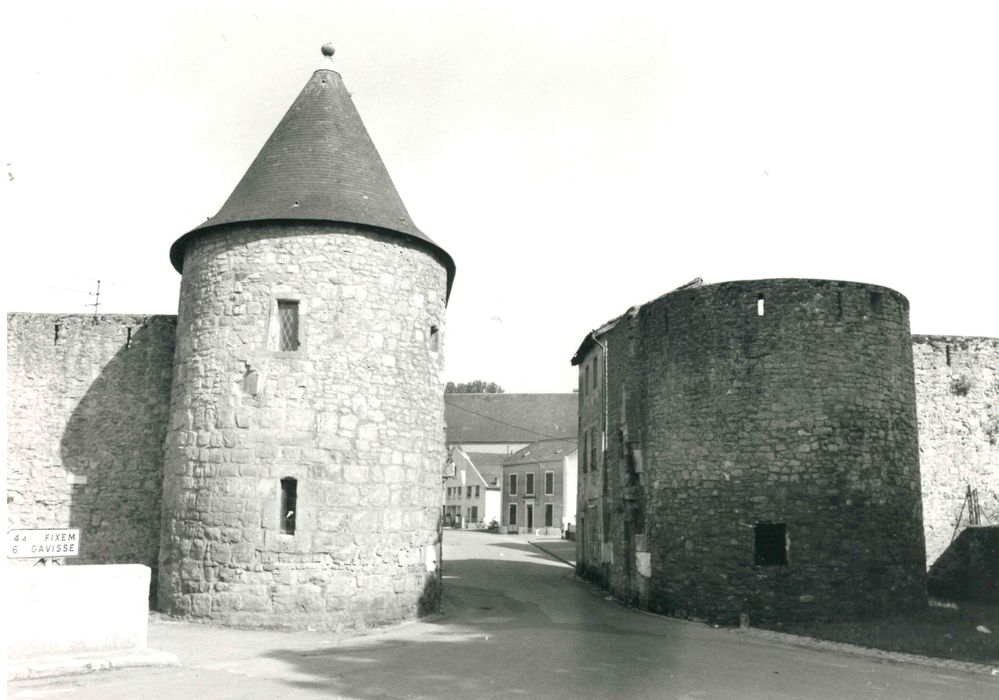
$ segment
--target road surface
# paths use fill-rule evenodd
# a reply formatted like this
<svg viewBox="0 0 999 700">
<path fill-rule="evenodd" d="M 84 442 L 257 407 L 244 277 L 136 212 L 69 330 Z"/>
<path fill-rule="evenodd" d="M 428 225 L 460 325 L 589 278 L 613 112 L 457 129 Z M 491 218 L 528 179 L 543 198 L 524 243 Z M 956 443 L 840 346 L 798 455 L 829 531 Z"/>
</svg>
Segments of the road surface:
<svg viewBox="0 0 999 700">
<path fill-rule="evenodd" d="M 629 611 L 573 577 L 573 569 L 517 536 L 450 530 L 445 533 L 445 611 L 441 617 L 362 636 L 346 637 L 319 632 L 240 631 L 161 621 L 151 624 L 149 647 L 178 654 L 180 667 L 123 670 L 8 684 L 10 698 L 186 698 L 360 698 L 999 698 L 999 678 L 793 646 L 728 630 Z"/>
</svg>

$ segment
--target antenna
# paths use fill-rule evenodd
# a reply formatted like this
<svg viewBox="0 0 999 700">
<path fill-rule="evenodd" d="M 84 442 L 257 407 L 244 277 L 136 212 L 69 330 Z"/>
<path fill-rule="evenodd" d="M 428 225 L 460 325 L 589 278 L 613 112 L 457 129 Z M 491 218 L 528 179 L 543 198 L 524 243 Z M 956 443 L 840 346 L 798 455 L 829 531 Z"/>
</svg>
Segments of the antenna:
<svg viewBox="0 0 999 700">
<path fill-rule="evenodd" d="M 88 295 L 95 297 L 94 303 L 84 305 L 87 306 L 91 306 L 95 308 L 93 314 L 96 318 L 100 304 L 99 300 L 100 294 L 100 287 L 101 281 L 97 279 L 97 288 L 96 292 L 89 292 Z"/>
</svg>

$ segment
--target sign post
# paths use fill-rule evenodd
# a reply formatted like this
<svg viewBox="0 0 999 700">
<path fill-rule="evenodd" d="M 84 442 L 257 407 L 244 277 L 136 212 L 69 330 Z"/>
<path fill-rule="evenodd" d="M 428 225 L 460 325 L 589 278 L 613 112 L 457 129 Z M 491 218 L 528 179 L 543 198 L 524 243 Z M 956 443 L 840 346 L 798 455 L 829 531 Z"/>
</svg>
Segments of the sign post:
<svg viewBox="0 0 999 700">
<path fill-rule="evenodd" d="M 7 544 L 7 559 L 28 559 L 74 557 L 79 555 L 80 535 L 80 528 L 60 528 L 58 529 L 21 529 L 8 531 Z"/>
</svg>

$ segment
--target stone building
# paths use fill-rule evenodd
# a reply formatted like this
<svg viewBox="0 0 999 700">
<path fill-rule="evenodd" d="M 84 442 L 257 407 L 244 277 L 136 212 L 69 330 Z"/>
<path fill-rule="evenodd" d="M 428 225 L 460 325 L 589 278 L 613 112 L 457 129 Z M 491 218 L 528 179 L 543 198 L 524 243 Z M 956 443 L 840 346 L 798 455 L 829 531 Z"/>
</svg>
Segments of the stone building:
<svg viewBox="0 0 999 700">
<path fill-rule="evenodd" d="M 656 611 L 734 623 L 742 613 L 758 619 L 889 612 L 925 603 L 926 547 L 923 512 L 933 512 L 932 531 L 959 518 L 955 494 L 964 492 L 966 478 L 977 480 L 981 490 L 996 494 L 996 446 L 987 439 L 988 411 L 996 409 L 995 382 L 999 341 L 952 339 L 951 365 L 960 346 L 976 393 L 964 440 L 974 457 L 959 475 L 945 467 L 949 450 L 961 401 L 950 390 L 956 376 L 930 358 L 943 342 L 909 336 L 907 299 L 888 288 L 847 282 L 778 279 L 683 288 L 636 307 L 586 336 L 571 362 L 579 367 L 580 437 L 578 567 L 582 573 L 603 583 L 617 596 Z M 942 405 L 937 394 L 947 392 L 951 406 Z M 934 552 L 947 544 L 933 537 Z M 920 479 L 920 440 L 925 454 Z"/>
<path fill-rule="evenodd" d="M 330 64 L 314 73 L 217 215 L 175 241 L 169 257 L 182 276 L 178 317 L 9 315 L 8 324 L 10 527 L 80 526 L 82 563 L 135 562 L 157 567 L 159 609 L 182 616 L 240 625 L 357 627 L 407 618 L 435 607 L 439 598 L 441 478 L 445 456 L 442 381 L 444 313 L 455 271 L 453 260 L 413 224 L 338 74 Z"/>
<path fill-rule="evenodd" d="M 510 533 L 564 534 L 575 526 L 577 477 L 577 440 L 541 440 L 528 445 L 503 461 L 502 517 L 501 524 Z"/>
</svg>

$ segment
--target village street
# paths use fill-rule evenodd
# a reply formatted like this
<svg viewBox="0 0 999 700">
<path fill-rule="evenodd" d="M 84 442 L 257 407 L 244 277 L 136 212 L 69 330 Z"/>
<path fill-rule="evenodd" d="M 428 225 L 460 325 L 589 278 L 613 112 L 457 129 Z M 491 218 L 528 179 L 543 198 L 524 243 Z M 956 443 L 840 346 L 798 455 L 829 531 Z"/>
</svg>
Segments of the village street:
<svg viewBox="0 0 999 700">
<path fill-rule="evenodd" d="M 253 632 L 158 621 L 150 624 L 149 647 L 179 656 L 180 666 L 123 670 L 9 684 L 10 698 L 295 698 L 322 697 L 369 698 L 695 698 L 828 698 L 861 697 L 908 698 L 997 697 L 999 678 L 794 646 L 747 634 L 635 612 L 617 605 L 592 587 L 575 579 L 572 568 L 531 544 L 531 538 L 449 530 L 445 534 L 445 611 L 441 617 L 372 634 L 348 637 L 319 632 Z M 558 540 L 539 543 L 568 559 L 572 550 Z"/>
</svg>

